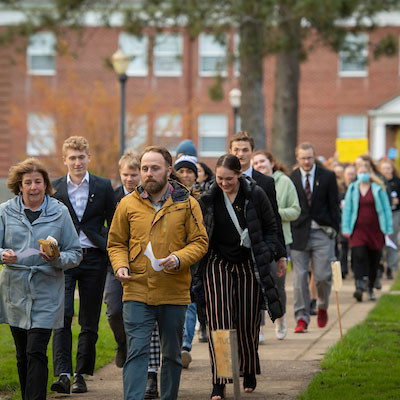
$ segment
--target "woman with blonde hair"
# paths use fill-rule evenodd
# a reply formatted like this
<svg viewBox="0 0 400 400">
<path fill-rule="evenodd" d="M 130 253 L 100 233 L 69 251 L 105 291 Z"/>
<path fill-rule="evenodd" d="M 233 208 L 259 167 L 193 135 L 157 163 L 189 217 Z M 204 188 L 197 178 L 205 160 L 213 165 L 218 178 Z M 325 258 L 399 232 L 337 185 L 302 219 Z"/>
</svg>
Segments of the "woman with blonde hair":
<svg viewBox="0 0 400 400">
<path fill-rule="evenodd" d="M 64 270 L 77 266 L 82 259 L 80 243 L 68 210 L 63 204 L 50 196 L 53 191 L 47 171 L 39 161 L 33 158 L 29 158 L 10 169 L 8 180 L 8 187 L 17 196 L 0 205 L 0 254 L 3 267 L 0 272 L 0 322 L 9 324 L 16 348 L 17 365 L 22 397 L 25 400 L 41 400 L 46 398 L 48 374 L 46 351 L 52 330 L 62 327 L 64 322 Z M 59 251 L 50 252 L 38 244 L 40 239 L 46 239 L 50 235 L 57 243 Z"/>
<path fill-rule="evenodd" d="M 348 187 L 345 197 L 344 207 L 342 211 L 342 232 L 343 236 L 349 238 L 349 245 L 351 249 L 352 262 L 355 278 L 355 283 L 356 289 L 353 295 L 357 301 L 361 302 L 363 292 L 365 288 L 364 276 L 368 275 L 368 294 L 371 301 L 375 300 L 375 296 L 373 290 L 381 256 L 382 250 L 385 244 L 385 235 L 392 233 L 392 215 L 388 196 L 383 181 L 374 174 L 371 164 L 368 160 L 360 160 L 357 164 L 357 180 Z"/>
</svg>

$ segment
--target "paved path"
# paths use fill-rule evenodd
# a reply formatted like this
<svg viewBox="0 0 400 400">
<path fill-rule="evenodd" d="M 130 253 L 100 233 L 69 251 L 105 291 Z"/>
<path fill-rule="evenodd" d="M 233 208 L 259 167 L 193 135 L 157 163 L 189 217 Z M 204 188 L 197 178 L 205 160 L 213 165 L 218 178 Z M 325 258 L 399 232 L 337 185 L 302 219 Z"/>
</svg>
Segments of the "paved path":
<svg viewBox="0 0 400 400">
<path fill-rule="evenodd" d="M 316 317 L 312 317 L 308 332 L 304 334 L 293 334 L 295 323 L 293 317 L 293 291 L 291 275 L 287 277 L 288 308 L 288 334 L 284 341 L 280 341 L 276 339 L 272 323 L 268 322 L 264 329 L 266 344 L 259 347 L 262 374 L 257 377 L 257 390 L 251 394 L 245 394 L 242 390 L 242 398 L 256 400 L 262 399 L 275 400 L 295 399 L 300 392 L 305 389 L 315 373 L 319 370 L 319 364 L 328 347 L 340 340 L 335 298 L 334 292 L 331 296 L 331 303 L 329 309 L 329 320 L 327 326 L 322 329 L 317 326 Z M 208 348 L 207 344 L 199 343 L 195 336 L 192 352 L 193 361 L 188 369 L 184 369 L 182 375 L 179 396 L 179 400 L 209 399 L 212 387 Z M 119 400 L 123 399 L 122 382 L 122 370 L 111 364 L 98 371 L 94 376 L 87 379 L 88 393 L 82 395 L 74 394 L 70 396 L 60 395 L 48 396 L 52 399 L 70 398 L 74 400 Z M 364 319 L 375 303 L 367 301 L 358 304 L 352 296 L 354 289 L 353 280 L 348 278 L 344 281 L 344 285 L 339 295 L 343 333 Z M 383 287 L 381 291 L 376 291 L 377 297 L 388 291 L 392 281 L 383 280 Z M 227 385 L 226 399 L 233 399 L 233 385 Z"/>
</svg>

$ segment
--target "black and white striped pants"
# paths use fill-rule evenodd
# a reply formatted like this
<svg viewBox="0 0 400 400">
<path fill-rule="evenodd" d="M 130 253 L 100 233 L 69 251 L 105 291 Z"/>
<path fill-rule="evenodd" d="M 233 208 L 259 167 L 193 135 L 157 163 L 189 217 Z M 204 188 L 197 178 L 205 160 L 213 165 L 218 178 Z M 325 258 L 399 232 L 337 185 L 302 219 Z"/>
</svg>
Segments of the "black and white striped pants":
<svg viewBox="0 0 400 400">
<path fill-rule="evenodd" d="M 211 250 L 205 269 L 203 278 L 205 293 L 207 318 L 210 331 L 221 329 L 237 329 L 240 374 L 260 374 L 260 366 L 258 354 L 259 334 L 261 318 L 261 289 L 254 274 L 253 264 L 251 260 L 242 263 L 234 264 L 225 260 Z M 218 378 L 214 347 L 210 333 L 209 345 L 213 378 L 213 383 L 227 383 L 226 379 Z"/>
</svg>

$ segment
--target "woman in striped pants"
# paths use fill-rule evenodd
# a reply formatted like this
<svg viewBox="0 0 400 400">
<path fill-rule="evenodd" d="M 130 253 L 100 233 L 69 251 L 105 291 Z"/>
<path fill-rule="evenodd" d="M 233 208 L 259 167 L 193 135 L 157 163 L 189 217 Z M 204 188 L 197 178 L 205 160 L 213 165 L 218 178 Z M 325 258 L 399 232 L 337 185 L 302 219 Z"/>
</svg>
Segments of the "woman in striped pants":
<svg viewBox="0 0 400 400">
<path fill-rule="evenodd" d="M 210 241 L 209 252 L 202 262 L 199 272 L 202 276 L 209 330 L 226 329 L 237 329 L 240 371 L 244 378 L 243 384 L 245 392 L 252 392 L 256 386 L 256 374 L 261 373 L 258 355 L 258 341 L 260 325 L 260 308 L 264 302 L 272 320 L 282 316 L 282 309 L 274 282 L 270 272 L 270 263 L 274 256 L 277 226 L 272 208 L 266 195 L 252 180 L 241 176 L 239 159 L 232 155 L 227 154 L 219 158 L 216 167 L 216 184 L 212 185 L 208 193 L 201 198 L 200 203 L 203 209 L 204 219 Z M 219 378 L 215 358 L 214 345 L 210 334 L 209 343 L 213 378 L 213 390 L 211 396 L 213 400 L 223 400 L 226 378 Z"/>
</svg>

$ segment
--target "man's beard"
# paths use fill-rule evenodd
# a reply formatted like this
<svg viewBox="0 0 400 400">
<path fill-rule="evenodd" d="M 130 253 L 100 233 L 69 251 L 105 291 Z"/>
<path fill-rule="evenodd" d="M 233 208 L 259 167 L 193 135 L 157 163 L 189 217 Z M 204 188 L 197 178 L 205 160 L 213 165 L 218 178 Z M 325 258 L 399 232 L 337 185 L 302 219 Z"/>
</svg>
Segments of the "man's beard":
<svg viewBox="0 0 400 400">
<path fill-rule="evenodd" d="M 149 182 L 150 181 L 146 181 L 143 183 L 143 187 L 150 195 L 152 194 L 156 194 L 160 192 L 165 186 L 167 182 L 167 174 L 165 174 L 165 176 L 159 181 L 155 181 L 153 180 Z"/>
</svg>

